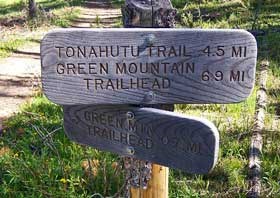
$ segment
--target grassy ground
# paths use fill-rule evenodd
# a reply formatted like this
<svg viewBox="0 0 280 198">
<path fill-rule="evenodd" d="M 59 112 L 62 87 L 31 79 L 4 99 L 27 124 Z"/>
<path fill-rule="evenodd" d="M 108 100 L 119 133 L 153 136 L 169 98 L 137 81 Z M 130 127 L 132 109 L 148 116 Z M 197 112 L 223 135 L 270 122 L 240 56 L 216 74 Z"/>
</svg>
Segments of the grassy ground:
<svg viewBox="0 0 280 198">
<path fill-rule="evenodd" d="M 78 145 L 69 141 L 63 132 L 62 123 L 62 111 L 60 107 L 51 103 L 44 97 L 39 94 L 33 101 L 25 106 L 22 112 L 10 119 L 6 124 L 6 128 L 0 139 L 0 197 L 89 197 L 97 192 L 105 196 L 113 195 L 120 190 L 123 183 L 123 176 L 120 159 L 114 155 Z M 270 1 L 258 7 L 255 3 L 236 1 L 227 2 L 216 0 L 199 4 L 191 0 L 186 7 L 179 0 L 176 5 L 180 9 L 179 13 L 181 17 L 178 26 L 187 27 L 218 28 L 235 28 L 239 27 L 247 29 L 261 29 L 265 31 L 265 36 L 258 36 L 259 60 L 268 59 L 270 63 L 269 78 L 267 83 L 268 101 L 262 158 L 262 197 L 280 197 L 280 137 L 279 133 L 280 127 L 280 40 L 279 36 L 280 20 L 280 3 Z M 171 170 L 169 179 L 170 183 L 169 193 L 171 197 L 245 197 L 247 188 L 247 172 L 248 154 L 250 139 L 250 129 L 252 128 L 257 86 L 252 95 L 245 101 L 239 104 L 221 105 L 176 105 L 176 111 L 190 115 L 196 115 L 205 117 L 214 122 L 219 130 L 221 138 L 218 163 L 212 172 L 206 175 L 190 175 L 177 170 Z"/>
<path fill-rule="evenodd" d="M 279 134 L 280 128 L 279 121 L 280 111 L 280 47 L 280 42 L 279 37 L 280 33 L 280 2 L 265 2 L 260 1 L 261 3 L 251 1 L 251 3 L 242 1 L 208 1 L 207 3 L 199 4 L 191 1 L 186 5 L 180 7 L 179 12 L 181 19 L 178 27 L 205 28 L 240 28 L 250 30 L 263 30 L 266 36 L 257 36 L 258 46 L 259 49 L 258 60 L 268 59 L 270 63 L 269 77 L 268 82 L 268 105 L 264 138 L 264 143 L 262 159 L 262 181 L 263 187 L 261 196 L 280 197 L 280 155 L 279 148 L 280 138 Z M 253 120 L 255 101 L 255 92 L 244 102 L 239 104 L 223 105 L 177 105 L 177 111 L 183 112 L 187 114 L 192 114 L 201 115 L 211 120 L 215 123 L 219 130 L 221 138 L 219 160 L 218 164 L 210 174 L 203 176 L 193 176 L 184 174 L 176 170 L 172 171 L 171 184 L 172 185 L 171 192 L 172 197 L 246 197 L 247 183 L 246 184 L 247 175 L 248 151 L 250 140 L 250 130 L 253 124 Z"/>
<path fill-rule="evenodd" d="M 32 20 L 28 18 L 27 1 L 21 0 L 0 0 L 0 21 L 1 29 L 0 42 L 0 58 L 8 57 L 12 52 L 20 46 L 27 43 L 27 42 L 31 42 L 34 37 L 34 32 L 46 31 L 54 26 L 61 27 L 68 27 L 70 24 L 72 19 L 76 18 L 79 14 L 79 10 L 78 6 L 82 4 L 83 0 L 73 0 L 69 1 L 57 0 L 52 1 L 44 0 L 36 0 L 38 7 L 40 7 L 37 18 Z M 38 38 L 42 36 L 42 34 L 38 34 Z"/>
<path fill-rule="evenodd" d="M 88 197 L 96 192 L 105 195 L 111 195 L 118 191 L 122 185 L 122 174 L 118 157 L 108 153 L 102 152 L 70 142 L 63 132 L 62 123 L 62 111 L 60 107 L 51 103 L 44 97 L 39 96 L 31 103 L 26 105 L 21 113 L 10 119 L 7 123 L 10 129 L 4 130 L 0 142 L 0 179 L 0 197 L 84 197 Z M 91 167 L 90 169 L 88 161 L 90 161 Z"/>
</svg>

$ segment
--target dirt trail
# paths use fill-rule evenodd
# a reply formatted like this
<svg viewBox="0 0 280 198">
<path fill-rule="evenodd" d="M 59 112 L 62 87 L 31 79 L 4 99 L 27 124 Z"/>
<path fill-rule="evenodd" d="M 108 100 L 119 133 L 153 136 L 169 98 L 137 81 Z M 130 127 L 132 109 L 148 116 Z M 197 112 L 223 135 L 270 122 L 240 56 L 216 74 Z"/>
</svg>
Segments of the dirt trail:
<svg viewBox="0 0 280 198">
<path fill-rule="evenodd" d="M 72 27 L 80 28 L 99 27 L 108 28 L 117 26 L 121 19 L 121 10 L 118 8 L 113 8 L 113 7 L 109 1 L 103 0 L 96 0 L 94 1 L 86 1 L 84 7 L 82 7 L 80 16 L 76 19 L 73 22 Z"/>
<path fill-rule="evenodd" d="M 17 50 L 9 58 L 0 59 L 0 131 L 1 133 L 3 120 L 19 110 L 20 105 L 27 101 L 34 93 L 34 88 L 38 86 L 41 73 L 40 68 L 40 39 L 31 45 L 27 45 Z M 92 1 L 87 1 L 81 9 L 80 17 L 74 20 L 71 27 L 81 28 L 98 27 L 111 27 L 120 21 L 121 12 L 120 9 L 112 8 L 112 6 L 107 0 L 96 0 Z"/>
<path fill-rule="evenodd" d="M 19 106 L 27 100 L 34 93 L 33 88 L 38 86 L 38 78 L 40 75 L 40 61 L 39 46 L 37 43 L 36 45 L 28 46 L 19 49 L 15 52 L 9 57 L 4 59 L 0 59 L 0 122 L 0 131 L 1 129 L 3 120 L 19 110 Z"/>
</svg>

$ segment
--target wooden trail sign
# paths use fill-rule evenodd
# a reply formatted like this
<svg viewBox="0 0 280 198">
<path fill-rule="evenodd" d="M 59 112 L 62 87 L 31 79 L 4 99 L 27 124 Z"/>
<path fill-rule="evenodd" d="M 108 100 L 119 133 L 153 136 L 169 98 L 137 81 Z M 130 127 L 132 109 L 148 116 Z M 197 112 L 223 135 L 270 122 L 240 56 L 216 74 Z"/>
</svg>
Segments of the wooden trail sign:
<svg viewBox="0 0 280 198">
<path fill-rule="evenodd" d="M 64 125 L 65 131 L 70 139 L 81 144 L 92 146 L 98 149 L 108 151 L 126 156 L 131 156 L 160 164 L 166 166 L 180 169 L 190 173 L 204 174 L 209 172 L 215 165 L 217 158 L 219 146 L 219 135 L 215 126 L 210 122 L 202 118 L 188 117 L 172 112 L 150 108 L 144 108 L 125 106 L 99 106 L 64 106 Z"/>
<path fill-rule="evenodd" d="M 257 50 L 255 38 L 248 32 L 240 30 L 156 29 L 143 29 L 139 28 L 127 29 L 119 28 L 117 29 L 66 29 L 50 32 L 44 38 L 41 43 L 42 80 L 44 93 L 53 102 L 64 105 L 93 104 L 163 104 L 186 103 L 230 103 L 239 102 L 247 98 L 251 92 L 254 85 Z"/>
</svg>

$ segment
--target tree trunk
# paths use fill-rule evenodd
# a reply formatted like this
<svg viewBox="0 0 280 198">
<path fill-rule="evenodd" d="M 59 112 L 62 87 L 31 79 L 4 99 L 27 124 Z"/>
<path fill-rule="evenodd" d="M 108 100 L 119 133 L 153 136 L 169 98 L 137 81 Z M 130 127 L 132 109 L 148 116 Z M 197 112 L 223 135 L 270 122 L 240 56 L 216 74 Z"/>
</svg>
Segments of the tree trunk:
<svg viewBox="0 0 280 198">
<path fill-rule="evenodd" d="M 29 10 L 29 18 L 32 19 L 36 17 L 37 15 L 37 8 L 35 0 L 29 0 L 28 8 Z"/>
</svg>

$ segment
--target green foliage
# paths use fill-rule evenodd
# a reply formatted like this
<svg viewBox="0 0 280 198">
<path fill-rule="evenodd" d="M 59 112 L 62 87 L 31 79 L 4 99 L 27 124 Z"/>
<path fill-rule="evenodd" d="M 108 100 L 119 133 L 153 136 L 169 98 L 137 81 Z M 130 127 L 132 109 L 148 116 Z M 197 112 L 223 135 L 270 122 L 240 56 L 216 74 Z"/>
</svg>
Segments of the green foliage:
<svg viewBox="0 0 280 198">
<path fill-rule="evenodd" d="M 111 0 L 111 2 L 113 6 L 113 7 L 118 8 L 119 8 L 125 4 L 125 0 Z"/>
<path fill-rule="evenodd" d="M 53 17 L 51 19 L 51 24 L 55 25 L 56 26 L 63 27 L 65 28 L 70 26 L 73 19 L 77 18 L 79 14 L 79 10 L 75 9 L 71 9 L 65 10 L 67 9 L 61 9 L 63 10 L 58 10 L 55 12 L 52 13 L 54 14 Z M 63 14 L 63 13 L 67 12 L 67 14 Z"/>
<path fill-rule="evenodd" d="M 191 28 L 195 27 L 194 26 L 194 21 L 193 16 L 191 12 L 186 12 L 182 14 L 181 17 L 181 23 L 185 26 Z"/>
<path fill-rule="evenodd" d="M 90 148 L 84 147 L 70 141 L 65 135 L 62 128 L 62 108 L 50 102 L 44 97 L 38 96 L 32 103 L 25 105 L 21 112 L 5 123 L 7 127 L 0 139 L 0 174 L 1 178 L 0 193 L 0 197 L 88 197 L 95 193 L 100 193 L 104 196 L 112 195 L 118 191 L 123 184 L 122 173 L 120 170 L 119 158 L 112 154 L 98 151 Z M 88 167 L 88 160 L 92 162 L 91 165 L 92 171 Z"/>
<path fill-rule="evenodd" d="M 99 16 L 100 15 L 96 15 L 95 20 L 95 24 L 96 28 L 100 27 L 101 26 L 100 21 L 101 23 L 101 20 Z"/>
<path fill-rule="evenodd" d="M 84 0 L 69 0 L 71 1 L 57 0 L 52 1 L 44 0 L 36 0 L 38 8 L 40 7 L 37 12 L 37 17 L 34 19 L 28 19 L 27 14 L 27 1 L 23 0 L 14 0 L 8 1 L 0 0 L 0 24 L 3 22 L 7 26 L 16 27 L 20 26 L 20 28 L 25 29 L 27 32 L 37 30 L 40 28 L 44 29 L 44 28 L 52 26 L 65 27 L 69 27 L 72 20 L 78 17 L 79 11 L 78 7 L 71 7 L 74 6 L 81 5 Z M 19 34 L 15 33 L 1 38 L 0 49 L 0 58 L 8 57 L 11 53 L 30 40 L 32 40 L 33 35 L 29 36 L 18 33 Z"/>
<path fill-rule="evenodd" d="M 174 182 L 178 185 L 175 189 L 180 187 L 181 191 L 183 192 L 181 188 L 187 188 L 195 195 L 199 195 L 199 197 L 209 197 L 222 196 L 227 193 L 228 197 L 245 196 L 246 184 L 246 179 L 247 175 L 246 171 L 247 160 L 247 156 L 249 145 L 249 136 L 243 137 L 241 134 L 245 133 L 251 129 L 253 120 L 254 110 L 256 95 L 255 90 L 250 97 L 244 102 L 237 104 L 232 104 L 222 105 L 218 104 L 208 105 L 176 105 L 176 110 L 185 114 L 206 117 L 215 123 L 220 134 L 220 150 L 218 163 L 210 174 L 203 176 L 194 176 L 180 173 L 180 171 L 172 170 L 179 175 L 174 174 L 173 177 Z M 177 197 L 184 197 L 183 193 L 179 195 Z M 175 191 L 173 188 L 171 191 Z M 184 196 L 187 197 L 192 197 L 190 196 Z M 176 181 L 181 181 L 177 183 Z"/>
<path fill-rule="evenodd" d="M 26 41 L 26 39 L 11 39 L 5 42 L 0 42 L 0 58 L 8 57 L 11 53 L 15 51 L 19 46 L 23 45 Z"/>
<path fill-rule="evenodd" d="M 12 118 L 6 123 L 7 129 L 0 139 L 0 197 L 88 197 L 95 193 L 111 196 L 119 190 L 123 183 L 123 172 L 111 165 L 121 163 L 116 155 L 81 146 L 69 141 L 61 129 L 62 123 L 62 111 L 60 107 L 49 102 L 43 97 L 39 96 L 31 103 L 25 107 L 21 113 Z M 262 196 L 279 197 L 280 190 L 280 152 L 279 148 L 280 140 L 279 130 L 280 102 L 280 39 L 279 35 L 280 19 L 280 4 L 278 0 L 271 0 L 259 7 L 256 1 L 191 0 L 185 5 L 185 1 L 174 1 L 175 6 L 179 8 L 180 22 L 182 27 L 207 28 L 240 28 L 251 29 L 253 23 L 256 18 L 255 29 L 261 28 L 267 32 L 266 36 L 257 38 L 259 51 L 259 61 L 265 59 L 270 61 L 269 79 L 267 83 L 268 103 L 268 113 L 265 120 L 264 143 L 262 157 Z M 254 115 L 257 86 L 250 97 L 244 102 L 237 104 L 185 105 L 176 105 L 176 111 L 186 114 L 204 117 L 214 122 L 220 132 L 220 149 L 218 162 L 214 169 L 207 175 L 192 175 L 171 169 L 169 180 L 170 184 L 169 189 L 170 197 L 245 197 L 247 188 L 247 169 L 250 138 Z M 66 1 L 45 1 L 43 5 L 61 9 L 62 15 Z M 93 164 L 99 164 L 94 166 L 91 174 L 82 166 L 89 159 Z M 61 26 L 67 26 L 67 22 L 56 19 L 51 23 Z M 16 44 L 0 44 L 1 48 L 16 48 Z M 257 9 L 259 9 L 257 18 Z"/>
<path fill-rule="evenodd" d="M 173 7 L 178 8 L 184 8 L 187 3 L 188 5 L 188 1 L 184 0 L 171 0 L 171 2 L 173 6 Z"/>
<path fill-rule="evenodd" d="M 123 22 L 121 17 L 113 26 L 113 28 L 119 28 L 123 27 Z"/>
<path fill-rule="evenodd" d="M 46 0 L 39 0 L 38 3 L 40 5 L 45 9 L 58 9 L 66 7 L 77 6 L 78 6 L 82 5 L 85 0 L 67 0 L 69 1 L 61 0 L 56 0 L 52 1 Z"/>
<path fill-rule="evenodd" d="M 24 10 L 25 4 L 24 0 L 12 0 L 8 1 L 4 0 L 0 0 L 0 15 L 3 15 L 8 14 L 12 12 L 18 12 L 22 10 L 23 8 Z"/>
<path fill-rule="evenodd" d="M 265 36 L 257 36 L 259 61 L 265 59 L 270 61 L 269 76 L 267 84 L 268 92 L 268 112 L 266 116 L 265 123 L 264 144 L 262 159 L 262 196 L 279 197 L 280 193 L 279 173 L 280 155 L 279 148 L 280 138 L 279 134 L 280 124 L 279 120 L 280 116 L 280 93 L 279 89 L 280 85 L 280 39 L 279 35 L 280 23 L 280 2 L 269 3 L 262 1 L 243 1 L 221 1 L 215 0 L 202 3 L 195 1 L 190 1 L 184 8 L 179 10 L 180 22 L 179 26 L 183 27 L 204 28 L 238 28 L 251 29 L 255 21 L 255 28 L 265 31 Z M 220 151 L 218 163 L 212 172 L 201 178 L 189 175 L 172 174 L 171 185 L 173 189 L 169 189 L 173 197 L 192 197 L 186 193 L 191 191 L 194 196 L 205 197 L 245 197 L 247 188 L 247 169 L 250 138 L 250 133 L 253 123 L 257 86 L 250 97 L 244 102 L 238 104 L 218 105 L 176 105 L 176 110 L 186 114 L 206 117 L 214 122 L 220 133 Z M 201 180 L 204 181 L 205 186 L 197 186 L 197 184 L 201 184 Z M 180 171 L 173 171 L 176 173 Z"/>
<path fill-rule="evenodd" d="M 59 0 L 51 1 L 41 0 L 37 2 L 37 5 L 40 9 L 37 10 L 37 17 L 34 19 L 30 19 L 26 22 L 28 27 L 32 29 L 35 29 L 41 26 L 46 25 L 54 25 L 60 27 L 69 27 L 71 23 L 71 20 L 75 19 L 78 15 L 79 14 L 79 10 L 72 7 L 73 6 L 81 5 L 83 1 L 84 0 L 75 0 L 67 1 Z"/>
</svg>

